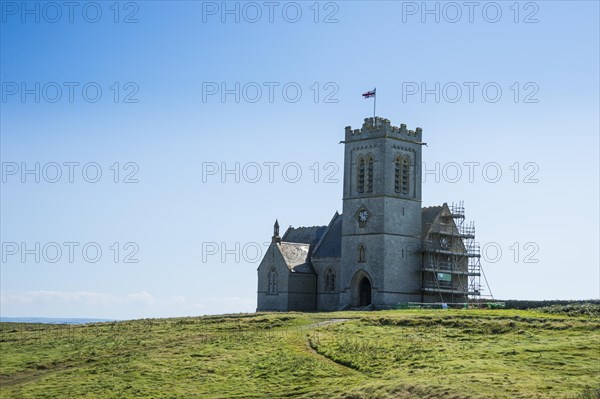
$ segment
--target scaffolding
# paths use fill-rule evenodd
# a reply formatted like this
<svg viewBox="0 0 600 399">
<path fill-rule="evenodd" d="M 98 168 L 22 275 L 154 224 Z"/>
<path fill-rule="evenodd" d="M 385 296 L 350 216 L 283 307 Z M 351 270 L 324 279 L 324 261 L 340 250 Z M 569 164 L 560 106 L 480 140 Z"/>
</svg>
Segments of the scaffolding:
<svg viewBox="0 0 600 399">
<path fill-rule="evenodd" d="M 436 225 L 431 228 L 423 245 L 422 282 L 423 302 L 435 300 L 444 303 L 479 303 L 483 297 L 492 297 L 490 288 L 483 285 L 481 277 L 487 283 L 481 264 L 480 246 L 475 240 L 475 224 L 471 221 L 466 223 L 463 200 L 446 208 L 443 208 Z"/>
</svg>

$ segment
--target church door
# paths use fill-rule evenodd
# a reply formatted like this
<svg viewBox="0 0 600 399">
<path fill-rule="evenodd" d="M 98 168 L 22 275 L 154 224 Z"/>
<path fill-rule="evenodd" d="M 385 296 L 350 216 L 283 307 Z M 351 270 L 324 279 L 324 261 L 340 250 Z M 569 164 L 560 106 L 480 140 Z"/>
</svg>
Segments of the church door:
<svg viewBox="0 0 600 399">
<path fill-rule="evenodd" d="M 367 306 L 371 304 L 371 284 L 367 276 L 363 277 L 359 284 L 359 306 L 364 307 L 362 306 Z"/>
</svg>

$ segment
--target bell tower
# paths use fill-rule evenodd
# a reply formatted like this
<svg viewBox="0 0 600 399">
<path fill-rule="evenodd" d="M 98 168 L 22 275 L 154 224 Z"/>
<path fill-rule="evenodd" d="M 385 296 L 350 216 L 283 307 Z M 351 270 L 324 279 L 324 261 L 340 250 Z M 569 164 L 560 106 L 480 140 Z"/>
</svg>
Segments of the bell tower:
<svg viewBox="0 0 600 399">
<path fill-rule="evenodd" d="M 376 308 L 394 307 L 399 302 L 420 301 L 421 275 L 421 171 L 422 129 L 407 130 L 406 125 L 392 126 L 388 119 L 377 117 L 365 119 L 361 129 L 345 128 L 345 141 L 343 201 L 342 244 L 340 288 L 340 304 L 344 307 L 352 307 L 372 305 Z"/>
</svg>

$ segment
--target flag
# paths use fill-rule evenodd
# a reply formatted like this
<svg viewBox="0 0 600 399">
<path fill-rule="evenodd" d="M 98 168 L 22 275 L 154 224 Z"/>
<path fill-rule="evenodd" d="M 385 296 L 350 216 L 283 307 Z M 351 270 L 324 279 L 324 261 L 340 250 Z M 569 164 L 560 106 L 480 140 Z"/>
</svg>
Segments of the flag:
<svg viewBox="0 0 600 399">
<path fill-rule="evenodd" d="M 375 97 L 376 93 L 376 89 L 371 90 L 373 91 L 369 91 L 367 92 L 362 94 L 362 95 L 366 100 L 366 98 Z"/>
</svg>

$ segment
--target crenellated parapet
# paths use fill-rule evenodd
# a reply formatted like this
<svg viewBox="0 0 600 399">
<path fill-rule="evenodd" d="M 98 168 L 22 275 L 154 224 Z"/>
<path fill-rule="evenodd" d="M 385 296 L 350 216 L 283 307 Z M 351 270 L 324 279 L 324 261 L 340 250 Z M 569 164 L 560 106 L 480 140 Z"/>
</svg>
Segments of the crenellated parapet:
<svg viewBox="0 0 600 399">
<path fill-rule="evenodd" d="M 407 130 L 406 124 L 402 124 L 398 127 L 392 125 L 389 119 L 379 117 L 375 117 L 375 122 L 373 117 L 363 119 L 365 120 L 361 129 L 352 129 L 349 125 L 345 129 L 345 141 L 348 142 L 381 137 L 389 137 L 421 144 L 422 138 L 422 130 L 419 126 L 414 130 Z"/>
</svg>

